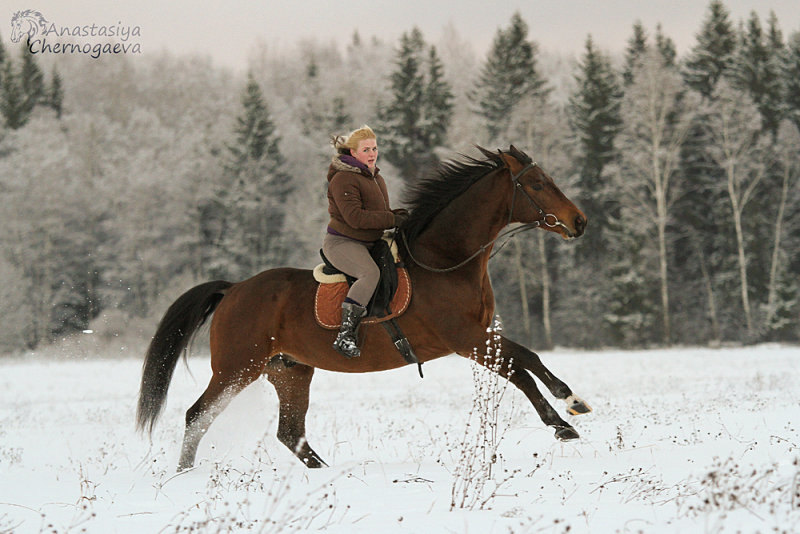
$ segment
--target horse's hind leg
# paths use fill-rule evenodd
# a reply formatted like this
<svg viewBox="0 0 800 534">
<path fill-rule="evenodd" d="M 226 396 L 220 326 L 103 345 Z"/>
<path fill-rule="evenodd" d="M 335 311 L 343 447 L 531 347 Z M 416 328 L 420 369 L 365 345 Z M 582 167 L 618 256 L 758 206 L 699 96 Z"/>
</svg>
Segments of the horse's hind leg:
<svg viewBox="0 0 800 534">
<path fill-rule="evenodd" d="M 556 398 L 564 401 L 567 405 L 567 412 L 572 415 L 577 415 L 591 412 L 591 407 L 582 399 L 574 394 L 567 384 L 555 376 L 541 361 L 538 355 L 532 351 L 502 336 L 502 352 L 505 358 L 513 358 L 514 362 L 531 371 L 548 389 Z"/>
<path fill-rule="evenodd" d="M 193 466 L 200 441 L 214 420 L 227 406 L 233 398 L 261 374 L 256 371 L 251 371 L 234 376 L 224 375 L 216 372 L 212 377 L 208 386 L 204 392 L 186 413 L 186 422 L 184 438 L 178 467 L 178 471 L 182 471 Z"/>
<path fill-rule="evenodd" d="M 267 374 L 269 380 L 275 388 L 279 401 L 279 418 L 277 436 L 279 440 L 309 468 L 327 467 L 327 465 L 309 445 L 305 436 L 305 419 L 309 404 L 309 390 L 314 371 L 313 367 L 295 363 L 286 363 L 282 360 L 273 360 L 268 367 Z"/>
</svg>

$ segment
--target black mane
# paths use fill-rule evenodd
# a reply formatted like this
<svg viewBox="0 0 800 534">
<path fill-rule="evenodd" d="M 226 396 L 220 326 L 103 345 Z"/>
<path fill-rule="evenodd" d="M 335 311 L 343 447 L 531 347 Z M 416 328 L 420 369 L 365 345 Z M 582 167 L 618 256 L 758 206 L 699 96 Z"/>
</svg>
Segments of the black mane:
<svg viewBox="0 0 800 534">
<path fill-rule="evenodd" d="M 406 245 L 410 247 L 438 213 L 464 192 L 477 181 L 493 171 L 502 168 L 505 164 L 501 157 L 501 151 L 491 152 L 478 146 L 477 148 L 484 154 L 485 159 L 478 159 L 462 154 L 459 159 L 442 162 L 429 176 L 408 187 L 405 193 L 405 202 L 410 212 L 409 220 L 401 228 L 405 235 Z M 528 156 L 512 146 L 508 153 L 524 164 L 532 161 Z"/>
</svg>

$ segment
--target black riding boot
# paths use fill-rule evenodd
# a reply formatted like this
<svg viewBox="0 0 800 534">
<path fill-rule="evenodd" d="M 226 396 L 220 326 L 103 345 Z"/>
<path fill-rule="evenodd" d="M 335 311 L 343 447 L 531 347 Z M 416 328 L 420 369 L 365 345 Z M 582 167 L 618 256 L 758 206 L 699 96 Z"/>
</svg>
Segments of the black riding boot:
<svg viewBox="0 0 800 534">
<path fill-rule="evenodd" d="M 348 358 L 351 358 L 360 356 L 360 350 L 358 346 L 357 335 L 358 326 L 361 320 L 366 314 L 366 308 L 349 302 L 342 303 L 342 318 L 340 330 L 333 345 L 334 349 Z"/>
</svg>

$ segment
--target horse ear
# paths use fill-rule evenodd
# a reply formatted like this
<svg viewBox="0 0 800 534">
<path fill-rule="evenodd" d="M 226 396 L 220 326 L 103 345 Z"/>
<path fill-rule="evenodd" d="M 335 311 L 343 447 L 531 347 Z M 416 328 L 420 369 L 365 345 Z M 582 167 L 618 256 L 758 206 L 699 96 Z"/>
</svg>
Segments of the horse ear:
<svg viewBox="0 0 800 534">
<path fill-rule="evenodd" d="M 492 152 L 478 145 L 475 145 L 478 150 L 487 158 L 491 160 L 497 160 L 498 156 L 498 154 L 494 152 Z"/>
<path fill-rule="evenodd" d="M 518 153 L 517 149 L 512 145 L 511 145 L 509 153 L 507 153 L 500 151 L 500 156 L 503 161 L 512 174 L 515 174 L 521 171 L 524 165 L 512 154 Z"/>
</svg>

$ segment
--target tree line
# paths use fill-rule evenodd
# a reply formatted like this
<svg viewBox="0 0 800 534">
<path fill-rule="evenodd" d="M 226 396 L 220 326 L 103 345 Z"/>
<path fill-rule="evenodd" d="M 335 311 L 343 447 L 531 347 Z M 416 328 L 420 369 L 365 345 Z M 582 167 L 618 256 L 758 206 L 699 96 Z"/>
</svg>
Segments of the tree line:
<svg viewBox="0 0 800 534">
<path fill-rule="evenodd" d="M 587 235 L 569 244 L 541 231 L 517 237 L 490 263 L 499 311 L 510 334 L 533 346 L 626 347 L 769 341 L 797 342 L 800 337 L 800 290 L 795 274 L 800 271 L 800 31 L 785 39 L 774 14 L 762 22 L 756 14 L 736 24 L 722 1 L 712 0 L 699 26 L 696 41 L 684 58 L 660 26 L 649 30 L 636 21 L 623 55 L 600 50 L 589 35 L 577 62 L 541 54 L 528 24 L 518 13 L 497 33 L 485 57 L 479 59 L 453 27 L 434 45 L 414 27 L 393 44 L 355 34 L 345 50 L 302 41 L 292 53 L 258 50 L 244 80 L 201 57 L 104 58 L 87 63 L 84 58 L 59 57 L 47 76 L 23 47 L 18 56 L 0 47 L 0 185 L 4 231 L 0 233 L 0 271 L 3 275 L 0 351 L 29 350 L 75 332 L 115 322 L 118 331 L 140 326 L 148 333 L 171 300 L 191 285 L 210 278 L 241 279 L 273 266 L 314 266 L 327 217 L 324 176 L 332 153 L 328 137 L 368 122 L 379 135 L 383 171 L 397 205 L 404 190 L 441 161 L 481 145 L 493 148 L 516 144 L 538 161 L 588 216 Z"/>
</svg>

